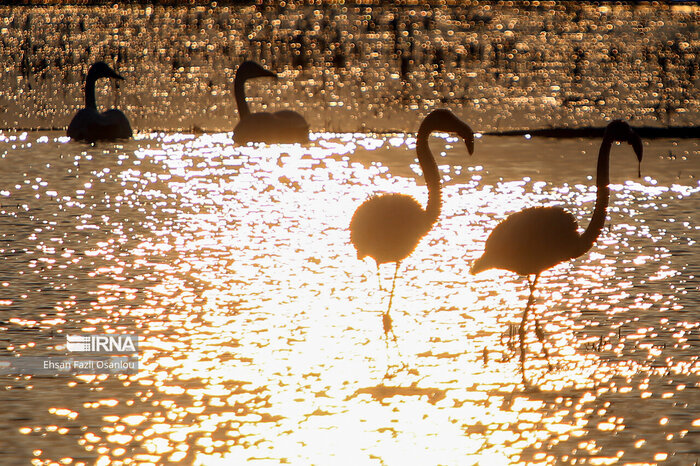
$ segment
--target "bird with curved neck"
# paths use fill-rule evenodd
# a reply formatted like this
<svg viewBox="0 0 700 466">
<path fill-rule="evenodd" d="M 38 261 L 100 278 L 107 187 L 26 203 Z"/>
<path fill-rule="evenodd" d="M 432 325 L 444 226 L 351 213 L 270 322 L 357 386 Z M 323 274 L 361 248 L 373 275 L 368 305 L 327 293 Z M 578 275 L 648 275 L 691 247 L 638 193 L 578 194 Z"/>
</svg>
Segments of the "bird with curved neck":
<svg viewBox="0 0 700 466">
<path fill-rule="evenodd" d="M 643 154 L 643 142 L 625 121 L 615 120 L 610 123 L 605 130 L 598 157 L 596 181 L 597 193 L 595 206 L 590 223 L 583 233 L 579 234 L 577 222 L 573 215 L 558 207 L 539 207 L 529 208 L 511 215 L 497 225 L 486 241 L 484 254 L 472 264 L 471 273 L 475 274 L 493 268 L 508 270 L 518 274 L 527 276 L 530 294 L 519 328 L 521 371 L 524 385 L 528 385 L 525 373 L 525 326 L 529 310 L 533 302 L 533 293 L 540 274 L 558 263 L 578 257 L 589 251 L 599 236 L 604 225 L 609 199 L 609 163 L 611 148 L 614 142 L 628 142 L 633 148 L 640 167 Z M 536 332 L 539 340 L 543 341 L 543 335 L 536 320 Z M 534 280 L 530 282 L 530 275 L 534 275 Z M 543 351 L 547 354 L 543 343 Z"/>
<path fill-rule="evenodd" d="M 390 313 L 394 289 L 400 263 L 413 252 L 422 237 L 428 233 L 439 217 L 442 203 L 441 194 L 441 177 L 433 155 L 429 147 L 428 140 L 431 133 L 437 131 L 456 133 L 465 140 L 469 154 L 473 153 L 474 139 L 472 129 L 448 110 L 440 109 L 432 112 L 424 119 L 418 131 L 416 149 L 420 166 L 423 172 L 428 190 L 428 202 L 425 209 L 411 196 L 400 194 L 387 194 L 370 198 L 357 208 L 350 223 L 350 238 L 357 251 L 358 258 L 373 257 L 378 268 L 383 263 L 396 262 L 396 267 L 393 279 L 388 308 L 383 317 L 385 335 L 393 334 Z"/>
<path fill-rule="evenodd" d="M 239 117 L 239 122 L 234 129 L 234 143 L 239 144 L 245 144 L 249 142 L 262 142 L 270 144 L 283 143 L 306 143 L 309 139 L 309 126 L 305 119 L 298 113 L 290 110 L 283 110 L 272 113 L 268 112 L 251 112 L 245 97 L 245 83 L 248 79 L 260 77 L 270 77 L 278 79 L 277 75 L 252 61 L 246 61 L 238 67 L 234 81 L 234 91 Z"/>
<path fill-rule="evenodd" d="M 101 61 L 93 64 L 88 71 L 85 83 L 85 108 L 81 109 L 73 118 L 68 127 L 67 134 L 71 139 L 92 142 L 99 140 L 106 140 L 127 139 L 132 137 L 132 130 L 128 120 L 124 113 L 117 109 L 111 109 L 101 113 L 97 109 L 95 95 L 95 82 L 101 78 L 108 78 L 120 80 L 125 80 L 122 76 L 118 74 L 106 63 Z"/>
</svg>

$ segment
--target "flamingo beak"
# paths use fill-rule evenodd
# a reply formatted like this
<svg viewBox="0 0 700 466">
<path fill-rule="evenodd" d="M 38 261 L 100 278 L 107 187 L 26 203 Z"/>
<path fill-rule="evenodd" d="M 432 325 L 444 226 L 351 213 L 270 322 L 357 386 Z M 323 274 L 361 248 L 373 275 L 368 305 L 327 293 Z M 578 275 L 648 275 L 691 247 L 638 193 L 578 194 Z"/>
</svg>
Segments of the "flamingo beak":
<svg viewBox="0 0 700 466">
<path fill-rule="evenodd" d="M 641 179 L 641 164 L 643 156 L 643 143 L 640 137 L 634 132 L 630 132 L 629 139 L 628 137 L 628 142 L 633 148 L 636 156 L 638 160 L 638 175 Z"/>
<path fill-rule="evenodd" d="M 468 151 L 471 156 L 474 151 L 474 134 L 472 130 L 469 126 L 465 124 L 459 134 L 464 140 Z"/>
</svg>

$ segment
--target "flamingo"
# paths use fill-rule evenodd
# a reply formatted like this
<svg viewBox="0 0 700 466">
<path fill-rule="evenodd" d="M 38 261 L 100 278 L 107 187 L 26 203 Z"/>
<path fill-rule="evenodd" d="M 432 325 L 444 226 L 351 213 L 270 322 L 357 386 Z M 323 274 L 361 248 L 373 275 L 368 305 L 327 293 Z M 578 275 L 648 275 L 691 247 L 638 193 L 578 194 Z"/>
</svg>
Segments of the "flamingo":
<svg viewBox="0 0 700 466">
<path fill-rule="evenodd" d="M 579 234 L 577 222 L 573 215 L 558 207 L 534 207 L 512 214 L 495 227 L 486 242 L 484 254 L 473 263 L 470 272 L 474 274 L 493 268 L 508 270 L 527 277 L 530 294 L 522 318 L 518 331 L 520 343 L 520 364 L 524 385 L 528 385 L 524 367 L 526 350 L 524 344 L 526 322 L 529 310 L 533 302 L 533 293 L 540 274 L 557 264 L 580 256 L 589 251 L 599 236 L 604 225 L 609 198 L 609 160 L 612 143 L 618 141 L 626 141 L 633 147 L 640 169 L 643 153 L 643 144 L 639 137 L 625 121 L 614 120 L 606 128 L 598 156 L 596 182 L 597 190 L 596 203 L 590 223 L 583 233 Z M 544 335 L 536 320 L 536 333 L 539 340 L 543 343 Z M 530 275 L 534 275 L 534 280 L 530 282 Z M 549 357 L 543 345 L 544 354 Z"/>
<path fill-rule="evenodd" d="M 278 79 L 277 75 L 252 61 L 245 61 L 238 67 L 234 81 L 234 92 L 240 120 L 234 129 L 234 140 L 236 144 L 245 144 L 249 142 L 263 142 L 271 144 L 280 143 L 304 143 L 309 141 L 309 126 L 303 116 L 291 110 L 283 110 L 272 113 L 264 112 L 251 113 L 245 98 L 245 82 L 249 79 L 259 77 L 270 77 Z"/>
<path fill-rule="evenodd" d="M 122 76 L 118 74 L 105 62 L 99 61 L 91 66 L 86 77 L 85 86 L 85 107 L 74 116 L 67 129 L 67 134 L 71 139 L 92 142 L 99 140 L 127 139 L 132 137 L 132 130 L 129 122 L 124 113 L 117 109 L 111 109 L 101 113 L 97 109 L 95 95 L 95 82 L 101 78 L 110 78 L 120 80 L 125 80 Z"/>
<path fill-rule="evenodd" d="M 427 234 L 438 219 L 442 205 L 440 178 L 437 165 L 429 147 L 428 140 L 431 133 L 437 131 L 457 133 L 465 141 L 469 154 L 473 154 L 474 138 L 472 129 L 448 110 L 440 109 L 432 111 L 423 121 L 418 131 L 416 147 L 418 159 L 426 181 L 429 195 L 426 210 L 412 197 L 404 194 L 387 194 L 370 198 L 357 208 L 350 222 L 350 239 L 357 251 L 357 257 L 361 260 L 368 256 L 374 259 L 378 270 L 381 264 L 395 262 L 396 266 L 392 283 L 388 308 L 383 315 L 383 323 L 385 336 L 393 333 L 390 312 L 397 275 L 401 261 L 411 254 L 423 236 Z"/>
</svg>

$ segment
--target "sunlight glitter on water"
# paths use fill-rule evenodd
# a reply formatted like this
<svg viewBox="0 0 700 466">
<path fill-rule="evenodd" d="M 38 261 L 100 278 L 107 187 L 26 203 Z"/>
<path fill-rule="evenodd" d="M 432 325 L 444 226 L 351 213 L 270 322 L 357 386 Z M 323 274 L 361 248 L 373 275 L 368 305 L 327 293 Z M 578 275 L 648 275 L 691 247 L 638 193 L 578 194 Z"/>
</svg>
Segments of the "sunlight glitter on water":
<svg viewBox="0 0 700 466">
<path fill-rule="evenodd" d="M 543 392 L 523 392 L 509 326 L 518 322 L 527 297 L 523 280 L 502 271 L 469 276 L 470 261 L 479 255 L 488 232 L 509 213 L 537 204 L 564 205 L 586 225 L 596 195 L 592 179 L 598 141 L 479 140 L 471 159 L 460 142 L 434 137 L 430 142 L 442 171 L 452 178 L 443 189 L 443 215 L 402 267 L 394 302 L 398 347 L 383 340 L 381 313 L 387 304 L 392 267 L 381 270 L 383 291 L 379 291 L 374 264 L 357 260 L 347 227 L 355 208 L 374 193 L 404 192 L 425 203 L 428 195 L 415 162 L 415 139 L 410 135 L 315 134 L 311 146 L 233 146 L 230 132 L 208 135 L 152 134 L 124 144 L 93 147 L 61 141 L 52 134 L 5 135 L 2 142 L 4 269 L 1 306 L 13 317 L 0 324 L 9 341 L 6 354 L 45 354 L 60 350 L 64 333 L 138 332 L 142 336 L 139 375 L 118 377 L 6 378 L 3 384 L 33 401 L 1 419 L 20 436 L 7 458 L 19 458 L 29 445 L 37 445 L 36 460 L 175 462 L 206 464 L 247 462 L 336 463 L 550 464 L 583 455 L 601 463 L 619 460 L 654 463 L 656 455 L 683 448 L 698 416 L 690 397 L 698 372 L 695 320 L 689 315 L 697 295 L 697 270 L 690 251 L 698 238 L 698 184 L 697 143 L 681 145 L 687 159 L 665 157 L 664 141 L 647 144 L 643 179 L 637 179 L 626 145 L 613 149 L 610 222 L 591 253 L 544 274 L 534 309 L 542 321 L 555 368 L 548 373 L 536 338 L 529 337 L 528 369 Z"/>
<path fill-rule="evenodd" d="M 257 60 L 280 74 L 279 83 L 252 82 L 248 95 L 255 109 L 268 110 L 293 102 L 316 130 L 353 131 L 414 128 L 420 112 L 442 105 L 472 113 L 481 130 L 596 124 L 611 118 L 632 118 L 646 124 L 692 125 L 698 118 L 697 58 L 700 42 L 697 27 L 698 5 L 644 4 L 605 6 L 588 3 L 516 4 L 483 1 L 433 4 L 430 9 L 409 5 L 296 3 L 235 6 L 162 7 L 131 4 L 118 7 L 63 5 L 48 7 L 0 5 L 0 60 L 7 71 L 0 76 L 0 127 L 64 127 L 83 101 L 82 84 L 88 64 L 98 60 L 109 60 L 126 79 L 116 94 L 112 84 L 98 83 L 98 100 L 103 106 L 118 101 L 137 129 L 155 128 L 174 130 L 204 126 L 209 131 L 228 130 L 236 124 L 236 113 L 231 83 L 236 67 L 245 59 Z"/>
</svg>

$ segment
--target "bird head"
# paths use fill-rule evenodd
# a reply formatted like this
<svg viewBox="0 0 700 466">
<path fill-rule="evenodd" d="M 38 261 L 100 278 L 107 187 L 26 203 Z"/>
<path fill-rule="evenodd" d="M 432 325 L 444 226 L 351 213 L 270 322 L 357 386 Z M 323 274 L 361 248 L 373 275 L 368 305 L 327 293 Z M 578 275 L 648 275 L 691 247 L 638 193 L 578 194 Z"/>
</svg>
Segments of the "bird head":
<svg viewBox="0 0 700 466">
<path fill-rule="evenodd" d="M 638 161 L 638 173 L 641 177 L 641 164 L 643 156 L 643 142 L 637 133 L 625 122 L 621 120 L 613 120 L 606 128 L 604 137 L 608 137 L 615 141 L 622 142 L 626 142 L 632 146 Z"/>
<path fill-rule="evenodd" d="M 438 109 L 431 112 L 424 120 L 418 132 L 425 131 L 429 133 L 433 131 L 441 131 L 458 134 L 465 142 L 468 151 L 471 156 L 474 150 L 474 134 L 471 128 L 447 109 Z"/>
<path fill-rule="evenodd" d="M 88 77 L 96 80 L 100 78 L 109 78 L 121 80 L 124 80 L 124 78 L 113 70 L 108 64 L 102 61 L 100 61 L 93 64 L 90 68 L 88 72 Z"/>
<path fill-rule="evenodd" d="M 259 64 L 253 61 L 244 61 L 239 67 L 236 73 L 236 77 L 245 79 L 261 77 L 271 77 L 278 80 L 277 74 L 264 68 Z"/>
</svg>

